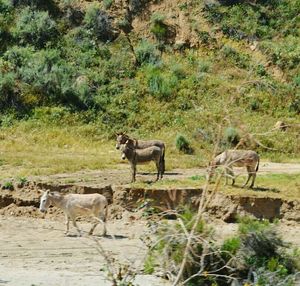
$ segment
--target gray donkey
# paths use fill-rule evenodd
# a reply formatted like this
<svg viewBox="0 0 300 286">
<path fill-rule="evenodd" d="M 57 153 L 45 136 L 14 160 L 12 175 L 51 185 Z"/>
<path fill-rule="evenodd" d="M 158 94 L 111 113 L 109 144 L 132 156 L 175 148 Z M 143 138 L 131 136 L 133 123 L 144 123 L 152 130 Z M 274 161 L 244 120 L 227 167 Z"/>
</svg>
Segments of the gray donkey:
<svg viewBox="0 0 300 286">
<path fill-rule="evenodd" d="M 122 156 L 121 156 L 124 161 L 126 157 L 130 163 L 132 172 L 132 181 L 130 182 L 135 182 L 136 172 L 136 165 L 139 164 L 148 163 L 146 162 L 154 161 L 156 165 L 157 171 L 157 179 L 158 181 L 159 177 L 162 179 L 164 171 L 163 168 L 163 156 L 162 149 L 156 146 L 151 146 L 147 148 L 141 149 L 136 149 L 134 146 L 134 141 L 130 139 L 129 139 L 125 142 L 126 143 L 121 145 Z"/>
<path fill-rule="evenodd" d="M 120 149 L 120 146 L 126 142 L 128 140 L 130 140 L 134 143 L 132 143 L 135 149 L 144 149 L 149 147 L 156 146 L 160 148 L 162 152 L 162 163 L 163 173 L 165 170 L 165 144 L 163 141 L 157 140 L 139 140 L 131 138 L 126 134 L 122 132 L 116 134 L 117 138 L 116 147 L 116 149 Z"/>
</svg>

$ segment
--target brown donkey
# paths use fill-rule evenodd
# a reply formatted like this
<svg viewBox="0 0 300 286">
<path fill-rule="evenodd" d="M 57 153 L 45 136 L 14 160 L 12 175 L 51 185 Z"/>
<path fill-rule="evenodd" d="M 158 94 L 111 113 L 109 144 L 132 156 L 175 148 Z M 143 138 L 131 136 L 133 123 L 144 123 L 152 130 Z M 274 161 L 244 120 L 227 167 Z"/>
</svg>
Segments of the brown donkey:
<svg viewBox="0 0 300 286">
<path fill-rule="evenodd" d="M 125 142 L 126 143 L 121 145 L 122 156 L 121 156 L 124 161 L 127 158 L 130 163 L 132 172 L 132 182 L 136 181 L 135 180 L 136 174 L 136 165 L 139 164 L 143 164 L 152 161 L 154 161 L 156 165 L 157 171 L 157 179 L 158 181 L 159 177 L 162 179 L 164 171 L 163 168 L 163 158 L 162 149 L 156 146 L 151 146 L 147 148 L 142 149 L 138 149 L 134 148 L 134 144 L 133 140 L 129 139 Z"/>
<path fill-rule="evenodd" d="M 160 148 L 162 152 L 162 156 L 163 172 L 165 171 L 165 144 L 163 141 L 159 140 L 139 140 L 131 138 L 126 134 L 122 132 L 116 134 L 117 138 L 116 143 L 116 149 L 120 149 L 120 147 L 121 145 L 126 143 L 126 141 L 130 139 L 133 143 L 133 145 L 135 149 L 144 149 L 149 147 L 156 146 Z"/>
</svg>

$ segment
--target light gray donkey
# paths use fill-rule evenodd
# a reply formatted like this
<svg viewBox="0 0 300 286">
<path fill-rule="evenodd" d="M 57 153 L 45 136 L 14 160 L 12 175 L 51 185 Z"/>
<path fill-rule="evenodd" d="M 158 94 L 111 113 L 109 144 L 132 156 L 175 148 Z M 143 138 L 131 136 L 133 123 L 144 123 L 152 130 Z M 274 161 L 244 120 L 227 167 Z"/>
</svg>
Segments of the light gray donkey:
<svg viewBox="0 0 300 286">
<path fill-rule="evenodd" d="M 246 181 L 243 186 L 244 187 L 246 186 L 252 176 L 252 182 L 249 188 L 253 188 L 256 176 L 256 172 L 258 171 L 260 158 L 258 154 L 254 151 L 250 150 L 227 150 L 215 157 L 211 163 L 208 172 L 208 179 L 210 180 L 213 175 L 215 168 L 221 165 L 225 166 L 226 185 L 228 176 L 232 179 L 232 185 L 234 185 L 235 181 L 233 170 L 232 166 L 247 167 L 248 177 Z"/>
<path fill-rule="evenodd" d="M 156 165 L 157 171 L 157 179 L 158 181 L 159 177 L 162 179 L 164 171 L 163 166 L 163 153 L 162 149 L 156 146 L 152 146 L 147 148 L 141 149 L 135 149 L 133 140 L 129 139 L 125 142 L 126 143 L 121 145 L 122 156 L 121 156 L 124 161 L 126 157 L 130 163 L 132 171 L 132 182 L 136 181 L 135 180 L 136 174 L 136 165 L 139 164 L 143 164 L 152 161 L 154 161 Z"/>
<path fill-rule="evenodd" d="M 66 194 L 66 195 L 56 192 L 51 192 L 48 190 L 42 193 L 43 194 L 40 200 L 40 208 L 39 208 L 41 212 L 46 212 L 46 211 L 50 205 L 56 206 L 64 211 L 66 218 L 66 234 L 70 233 L 69 232 L 69 223 L 71 219 L 74 226 L 77 230 L 80 236 L 81 232 L 76 223 L 76 218 L 79 216 L 93 216 L 97 221 L 92 227 L 89 233 L 91 236 L 97 224 L 98 225 L 100 221 L 104 226 L 103 235 L 107 234 L 106 233 L 106 226 L 105 224 L 107 216 L 108 204 L 107 199 L 102 195 L 97 193 L 89 194 Z"/>
<path fill-rule="evenodd" d="M 116 149 L 120 149 L 120 146 L 125 143 L 128 139 L 132 140 L 134 148 L 137 149 L 144 149 L 150 147 L 155 146 L 159 147 L 162 151 L 162 155 L 163 173 L 165 170 L 165 144 L 163 141 L 159 140 L 139 140 L 131 138 L 126 134 L 122 132 L 116 134 L 117 138 L 116 143 Z"/>
</svg>

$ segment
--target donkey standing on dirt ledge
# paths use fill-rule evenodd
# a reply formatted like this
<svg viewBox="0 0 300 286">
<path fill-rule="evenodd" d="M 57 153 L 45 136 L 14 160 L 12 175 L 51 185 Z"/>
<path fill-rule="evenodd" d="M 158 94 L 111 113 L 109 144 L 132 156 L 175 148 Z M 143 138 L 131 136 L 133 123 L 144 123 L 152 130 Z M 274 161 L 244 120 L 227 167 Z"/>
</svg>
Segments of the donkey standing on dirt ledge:
<svg viewBox="0 0 300 286">
<path fill-rule="evenodd" d="M 162 155 L 163 173 L 165 170 L 165 144 L 163 141 L 157 140 L 139 140 L 130 138 L 128 135 L 122 132 L 116 134 L 117 138 L 116 147 L 116 149 L 120 149 L 120 146 L 126 143 L 127 140 L 132 140 L 134 148 L 137 149 L 144 149 L 150 147 L 155 146 L 159 147 L 162 151 Z"/>
<path fill-rule="evenodd" d="M 228 177 L 232 178 L 232 186 L 235 182 L 235 179 L 232 167 L 234 166 L 243 167 L 247 167 L 248 177 L 246 181 L 243 186 L 244 187 L 246 186 L 252 175 L 252 182 L 249 188 L 253 188 L 256 176 L 256 172 L 258 171 L 259 165 L 259 160 L 260 160 L 259 156 L 255 151 L 249 150 L 227 150 L 215 157 L 211 163 L 208 172 L 208 179 L 210 180 L 213 175 L 215 168 L 223 164 L 225 167 L 226 185 Z"/>
<path fill-rule="evenodd" d="M 162 158 L 163 158 L 162 149 L 156 146 L 152 146 L 147 148 L 141 149 L 135 149 L 133 140 L 129 139 L 125 142 L 126 143 L 121 145 L 122 156 L 121 156 L 124 161 L 127 158 L 130 163 L 132 171 L 132 181 L 130 182 L 135 182 L 136 172 L 136 165 L 139 164 L 148 163 L 146 162 L 154 161 L 156 165 L 157 171 L 157 179 L 158 181 L 160 175 L 161 180 L 164 172 Z"/>
<path fill-rule="evenodd" d="M 88 235 L 92 235 L 95 228 L 101 221 L 104 227 L 103 231 L 103 235 L 106 235 L 106 224 L 105 224 L 107 216 L 108 204 L 107 199 L 102 195 L 97 193 L 91 194 L 68 194 L 64 195 L 57 192 L 51 192 L 48 190 L 42 193 L 43 194 L 40 200 L 40 206 L 39 208 L 41 212 L 46 212 L 46 211 L 50 205 L 56 206 L 64 211 L 66 218 L 66 236 L 69 232 L 69 223 L 71 219 L 74 226 L 77 230 L 81 237 L 81 231 L 78 227 L 76 223 L 76 218 L 79 216 L 93 216 L 97 221 L 92 227 Z"/>
</svg>

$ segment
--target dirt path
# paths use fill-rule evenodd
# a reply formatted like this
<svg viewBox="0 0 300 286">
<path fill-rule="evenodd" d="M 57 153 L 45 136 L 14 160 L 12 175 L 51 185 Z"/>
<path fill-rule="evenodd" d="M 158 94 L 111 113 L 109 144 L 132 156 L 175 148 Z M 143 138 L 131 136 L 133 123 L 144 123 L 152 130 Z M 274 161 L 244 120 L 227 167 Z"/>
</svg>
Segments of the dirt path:
<svg viewBox="0 0 300 286">
<path fill-rule="evenodd" d="M 82 171 L 73 173 L 52 175 L 48 176 L 39 176 L 28 178 L 32 181 L 43 182 L 54 182 L 62 184 L 74 184 L 95 187 L 113 184 L 125 184 L 129 183 L 131 178 L 130 173 L 130 166 L 127 164 L 121 164 L 118 169 L 110 170 L 108 169 L 92 171 Z M 282 163 L 260 162 L 259 174 L 289 174 L 300 173 L 300 163 Z M 174 179 L 179 180 L 186 179 L 196 175 L 206 175 L 206 168 L 199 168 L 197 169 L 175 169 L 165 172 L 164 178 L 172 180 Z M 155 179 L 155 173 L 143 172 L 143 166 L 138 168 L 137 181 L 145 181 Z M 246 172 L 245 168 L 235 168 L 235 174 L 242 174 Z"/>
<path fill-rule="evenodd" d="M 74 236 L 66 237 L 64 231 L 63 215 L 53 220 L 49 218 L 42 219 L 6 217 L 0 216 L 0 285 L 17 286 L 86 286 L 112 286 L 111 282 L 107 279 L 106 264 L 104 258 L 98 253 L 96 242 L 88 236 L 76 237 L 73 229 Z M 110 221 L 108 225 L 109 235 L 101 238 L 101 228 L 96 229 L 94 239 L 99 242 L 109 256 L 116 260 L 115 266 L 119 263 L 127 264 L 138 271 L 142 269 L 145 256 L 147 249 L 139 237 L 146 231 L 145 220 L 131 221 L 125 219 Z M 285 241 L 294 243 L 294 245 L 300 246 L 300 225 L 279 226 L 280 233 L 284 234 Z M 222 240 L 233 235 L 237 230 L 237 224 L 226 224 L 218 221 L 214 223 L 215 233 L 215 239 Z M 154 276 L 141 274 L 136 276 L 134 285 L 147 286 L 166 286 L 170 284 L 166 281 Z M 90 225 L 80 221 L 80 226 L 84 231 L 88 231 Z"/>
<path fill-rule="evenodd" d="M 76 286 L 113 285 L 107 279 L 106 264 L 104 258 L 98 253 L 96 242 L 88 236 L 76 237 L 76 233 L 73 228 L 74 236 L 66 237 L 64 234 L 64 227 L 63 217 L 59 217 L 57 220 L 7 217 L 0 216 L 0 285 L 23 286 L 37 285 L 54 286 L 65 286 L 69 285 Z M 143 261 L 147 250 L 145 246 L 139 238 L 141 234 L 145 231 L 145 223 L 141 221 L 129 222 L 117 220 L 109 223 L 109 234 L 105 237 L 101 237 L 101 227 L 97 228 L 95 234 L 100 236 L 93 236 L 94 239 L 99 242 L 109 256 L 114 258 L 120 263 L 127 264 L 139 271 L 143 266 Z M 156 277 L 148 275 L 138 275 L 135 280 L 137 284 L 145 286 L 156 285 L 168 285 L 160 279 Z M 88 231 L 90 224 L 81 222 L 80 226 L 83 230 Z M 116 235 L 114 239 L 112 235 Z"/>
</svg>

